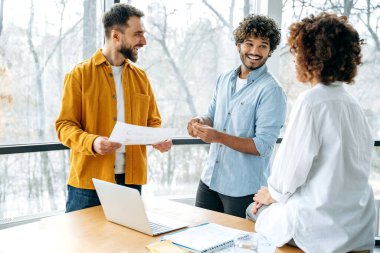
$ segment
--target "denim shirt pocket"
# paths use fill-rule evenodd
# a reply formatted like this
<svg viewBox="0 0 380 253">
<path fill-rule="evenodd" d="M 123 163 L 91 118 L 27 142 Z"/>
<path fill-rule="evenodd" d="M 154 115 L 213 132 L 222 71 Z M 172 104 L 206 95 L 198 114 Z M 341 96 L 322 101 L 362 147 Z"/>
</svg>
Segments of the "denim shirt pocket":
<svg viewBox="0 0 380 253">
<path fill-rule="evenodd" d="M 247 103 L 244 101 L 240 101 L 235 107 L 232 114 L 232 121 L 235 129 L 239 131 L 239 132 L 243 131 L 245 133 L 249 132 L 253 127 L 253 111 L 254 109 L 252 105 L 253 104 Z"/>
</svg>

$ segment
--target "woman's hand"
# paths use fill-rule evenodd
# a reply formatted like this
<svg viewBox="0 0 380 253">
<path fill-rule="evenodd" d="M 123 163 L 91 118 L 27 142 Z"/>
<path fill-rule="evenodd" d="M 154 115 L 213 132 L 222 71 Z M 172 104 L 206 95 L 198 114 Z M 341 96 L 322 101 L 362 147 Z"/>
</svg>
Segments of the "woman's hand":
<svg viewBox="0 0 380 253">
<path fill-rule="evenodd" d="M 263 186 L 262 186 L 254 196 L 253 199 L 254 201 L 260 203 L 264 205 L 269 205 L 275 202 L 275 201 L 270 194 L 268 188 Z"/>
<path fill-rule="evenodd" d="M 262 206 L 262 204 L 258 202 L 254 202 L 253 207 L 252 205 L 252 210 L 251 210 L 253 214 L 255 214 L 256 215 L 258 211 Z"/>
<path fill-rule="evenodd" d="M 256 214 L 259 209 L 262 205 L 269 205 L 275 202 L 276 202 L 272 197 L 269 192 L 268 188 L 262 186 L 258 192 L 254 195 L 253 199 L 255 202 L 252 209 L 253 214 Z"/>
</svg>

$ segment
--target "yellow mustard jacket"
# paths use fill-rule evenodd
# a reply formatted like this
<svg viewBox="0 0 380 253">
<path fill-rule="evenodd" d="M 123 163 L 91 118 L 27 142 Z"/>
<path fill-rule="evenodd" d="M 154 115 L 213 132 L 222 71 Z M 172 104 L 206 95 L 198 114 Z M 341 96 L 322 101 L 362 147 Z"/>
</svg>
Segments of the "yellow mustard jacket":
<svg viewBox="0 0 380 253">
<path fill-rule="evenodd" d="M 99 136 L 109 137 L 117 120 L 117 105 L 115 84 L 111 66 L 99 49 L 91 58 L 77 65 L 65 78 L 63 92 L 61 111 L 55 125 L 59 140 L 66 146 L 70 148 L 70 174 L 68 180 L 68 184 L 74 187 L 86 189 L 94 189 L 92 178 L 96 178 L 115 183 L 114 175 L 115 153 L 107 155 L 99 155 L 95 153 L 92 146 L 95 139 Z M 153 127 L 160 127 L 161 119 L 150 83 L 144 71 L 129 62 L 125 61 L 122 77 L 122 81 L 124 93 L 125 115 L 125 122 L 130 124 Z M 147 183 L 147 167 L 146 146 L 126 146 L 126 183 L 141 185 Z"/>
</svg>

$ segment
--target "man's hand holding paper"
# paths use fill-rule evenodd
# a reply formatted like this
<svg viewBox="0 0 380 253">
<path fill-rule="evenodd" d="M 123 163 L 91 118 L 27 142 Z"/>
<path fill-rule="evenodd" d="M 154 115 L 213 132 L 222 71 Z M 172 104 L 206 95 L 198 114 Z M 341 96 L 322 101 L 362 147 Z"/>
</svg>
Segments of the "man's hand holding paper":
<svg viewBox="0 0 380 253">
<path fill-rule="evenodd" d="M 146 127 L 128 124 L 120 122 L 116 122 L 116 123 L 109 139 L 110 141 L 115 142 L 121 143 L 123 145 L 153 145 L 154 148 L 162 152 L 168 151 L 171 147 L 172 143 L 170 139 L 173 135 L 174 136 L 177 130 L 176 128 L 158 128 Z"/>
<path fill-rule="evenodd" d="M 171 149 L 172 143 L 171 139 L 168 139 L 162 142 L 157 144 L 153 144 L 152 147 L 155 148 L 155 149 L 160 151 L 161 153 L 166 152 Z"/>
<path fill-rule="evenodd" d="M 93 149 L 97 154 L 104 155 L 110 154 L 114 152 L 117 149 L 121 147 L 121 144 L 117 142 L 113 142 L 109 140 L 109 138 L 101 136 L 99 137 L 97 137 L 93 143 Z"/>
</svg>

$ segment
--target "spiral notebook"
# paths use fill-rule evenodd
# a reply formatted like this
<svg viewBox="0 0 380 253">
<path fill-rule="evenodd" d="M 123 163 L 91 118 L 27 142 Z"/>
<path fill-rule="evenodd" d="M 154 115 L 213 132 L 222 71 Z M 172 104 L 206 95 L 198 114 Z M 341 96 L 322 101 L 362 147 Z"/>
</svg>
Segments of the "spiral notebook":
<svg viewBox="0 0 380 253">
<path fill-rule="evenodd" d="M 208 253 L 216 252 L 233 246 L 234 244 L 234 239 L 241 239 L 245 238 L 249 236 L 249 232 L 244 231 L 227 227 L 213 223 L 208 223 L 189 228 L 188 229 L 170 234 L 163 237 L 162 240 L 169 240 L 175 244 L 182 247 L 186 248 L 191 251 L 195 252 Z"/>
</svg>

